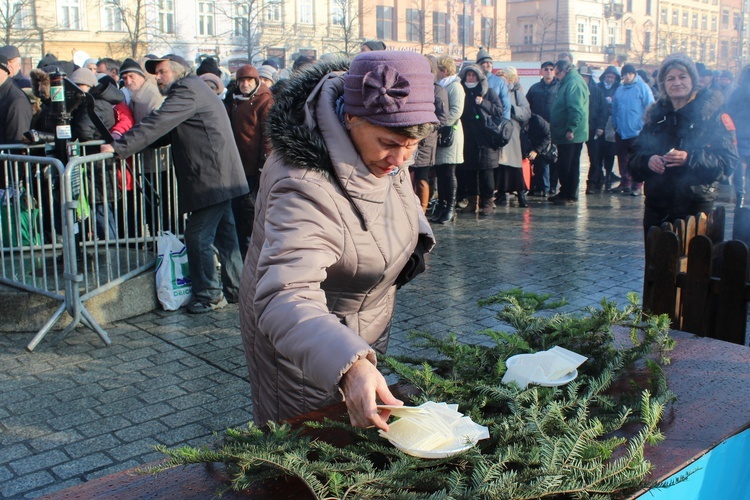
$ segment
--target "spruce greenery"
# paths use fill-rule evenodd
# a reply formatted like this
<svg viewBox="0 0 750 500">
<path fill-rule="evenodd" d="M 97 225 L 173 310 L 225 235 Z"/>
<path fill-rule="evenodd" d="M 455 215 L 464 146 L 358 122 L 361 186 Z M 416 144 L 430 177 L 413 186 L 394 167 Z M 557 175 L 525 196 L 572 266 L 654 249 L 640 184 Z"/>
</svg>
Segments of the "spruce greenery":
<svg viewBox="0 0 750 500">
<path fill-rule="evenodd" d="M 416 405 L 428 400 L 457 403 L 460 410 L 476 422 L 489 427 L 491 437 L 461 455 L 428 461 L 403 454 L 377 435 L 375 429 L 353 429 L 346 423 L 327 421 L 307 424 L 308 429 L 296 430 L 287 425 L 270 424 L 265 432 L 250 423 L 246 429 L 228 429 L 216 449 L 183 447 L 177 449 L 157 448 L 170 458 L 150 473 L 181 465 L 218 462 L 226 464 L 230 480 L 225 490 L 240 491 L 267 479 L 294 478 L 306 486 L 311 498 L 535 499 L 540 498 L 603 499 L 623 496 L 647 486 L 651 464 L 644 459 L 644 448 L 663 441 L 658 426 L 665 408 L 673 399 L 661 366 L 669 362 L 668 354 L 675 344 L 669 336 L 669 318 L 644 316 L 633 293 L 624 309 L 604 299 L 599 308 L 588 308 L 584 314 L 536 314 L 543 310 L 559 307 L 563 302 L 548 302 L 549 296 L 511 290 L 481 301 L 481 306 L 499 307 L 498 318 L 512 327 L 514 332 L 490 330 L 479 332 L 488 340 L 480 345 L 463 343 L 456 334 L 445 339 L 419 332 L 411 334 L 428 355 L 424 357 L 387 357 L 388 368 L 418 392 L 411 402 Z M 505 360 L 514 355 L 549 349 L 556 344 L 589 357 L 575 381 L 558 388 L 531 386 L 525 389 L 499 382 L 506 371 Z M 320 428 L 334 428 L 336 433 L 350 433 L 353 444 L 338 448 L 307 435 Z M 628 345 L 616 345 L 613 327 L 630 332 Z"/>
</svg>

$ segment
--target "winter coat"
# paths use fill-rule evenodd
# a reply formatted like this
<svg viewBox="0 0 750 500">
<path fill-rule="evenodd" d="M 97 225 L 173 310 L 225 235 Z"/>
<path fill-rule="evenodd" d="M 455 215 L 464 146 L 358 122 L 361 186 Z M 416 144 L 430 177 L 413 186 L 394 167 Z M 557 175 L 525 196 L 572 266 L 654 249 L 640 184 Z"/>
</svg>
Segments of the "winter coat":
<svg viewBox="0 0 750 500">
<path fill-rule="evenodd" d="M 242 96 L 237 89 L 235 94 L 230 94 L 231 98 L 227 102 L 227 108 L 232 126 L 235 141 L 240 154 L 244 171 L 246 176 L 257 176 L 269 153 L 268 135 L 266 131 L 266 125 L 268 113 L 273 103 L 273 96 L 270 90 L 264 85 L 259 84 L 251 95 L 247 97 Z"/>
<path fill-rule="evenodd" d="M 606 124 L 610 116 L 610 112 L 604 94 L 597 84 L 589 83 L 588 87 L 590 92 L 589 101 L 589 140 L 593 140 L 598 129 L 605 130 Z M 600 137 L 599 139 L 604 139 L 604 137 Z"/>
<path fill-rule="evenodd" d="M 730 175 L 739 161 L 735 144 L 735 134 L 730 119 L 722 110 L 723 96 L 718 92 L 700 89 L 692 100 L 679 110 L 675 110 L 669 100 L 661 99 L 648 110 L 645 124 L 634 145 L 635 154 L 631 155 L 628 167 L 634 180 L 645 183 L 645 206 L 664 215 L 679 218 L 697 213 L 697 207 L 716 200 L 719 181 Z M 654 155 L 663 155 L 673 148 L 688 152 L 687 164 L 680 167 L 668 167 L 663 174 L 657 174 L 648 167 L 649 159 Z"/>
<path fill-rule="evenodd" d="M 259 424 L 288 418 L 341 400 L 338 383 L 355 360 L 366 359 L 376 365 L 378 353 L 385 353 L 396 295 L 395 281 L 420 239 L 428 251 L 434 243 L 430 228 L 413 191 L 407 167 L 380 179 L 371 174 L 359 156 L 335 107 L 343 91 L 343 74 L 349 62 L 316 64 L 293 78 L 276 95 L 267 123 L 273 150 L 261 174 L 251 244 L 246 257 L 240 290 L 240 323 L 252 389 L 254 421 Z"/>
<path fill-rule="evenodd" d="M 511 119 L 511 108 L 512 104 L 510 96 L 510 92 L 506 80 L 503 78 L 494 74 L 486 75 L 488 87 L 493 91 L 500 100 L 503 111 L 503 117 L 507 119 Z"/>
<path fill-rule="evenodd" d="M 439 124 L 435 131 L 420 142 L 412 168 L 421 167 L 429 167 L 435 165 L 437 154 L 438 128 L 446 124 L 449 111 L 448 95 L 445 89 L 437 83 L 434 84 L 435 109 L 435 113 L 439 121 Z"/>
<path fill-rule="evenodd" d="M 449 109 L 445 124 L 454 126 L 454 139 L 452 145 L 447 147 L 438 147 L 436 157 L 436 165 L 450 164 L 457 165 L 464 162 L 464 132 L 460 121 L 464 108 L 465 96 L 465 92 L 458 76 L 453 74 L 454 78 L 449 76 L 446 80 L 452 81 L 444 86 L 448 96 L 448 105 Z M 442 87 L 446 82 L 442 80 L 439 83 Z"/>
<path fill-rule="evenodd" d="M 126 158 L 146 148 L 157 138 L 167 136 L 172 145 L 173 160 L 178 183 L 180 208 L 182 212 L 193 212 L 244 195 L 249 191 L 233 136 L 230 122 L 223 104 L 206 84 L 198 77 L 191 74 L 173 83 L 165 100 L 160 108 L 155 110 L 112 145 L 120 157 Z"/>
<path fill-rule="evenodd" d="M 527 124 L 527 136 L 532 150 L 536 152 L 539 155 L 544 155 L 548 153 L 552 145 L 551 141 L 549 125 L 540 115 L 532 114 Z"/>
<path fill-rule="evenodd" d="M 517 168 L 522 168 L 523 154 L 521 146 L 521 129 L 525 127 L 531 115 L 529 104 L 526 98 L 522 87 L 519 82 L 516 82 L 510 92 L 512 110 L 511 114 L 513 126 L 513 133 L 508 144 L 500 149 L 499 160 L 499 164 Z"/>
<path fill-rule="evenodd" d="M 525 97 L 529 103 L 531 112 L 540 116 L 548 122 L 550 121 L 552 107 L 554 103 L 559 87 L 559 81 L 554 78 L 550 84 L 545 83 L 543 79 L 530 87 Z"/>
<path fill-rule="evenodd" d="M 568 144 L 585 142 L 588 138 L 589 90 L 583 78 L 579 75 L 577 70 L 571 68 L 562 80 L 554 103 L 552 108 L 550 126 L 553 144 Z M 572 141 L 567 139 L 566 134 L 569 130 L 575 135 Z"/>
<path fill-rule="evenodd" d="M 113 106 L 124 102 L 124 95 L 116 86 L 105 83 L 92 88 L 89 93 L 94 99 L 94 112 L 104 126 L 108 131 L 114 127 L 116 122 Z M 74 110 L 72 116 L 71 125 L 73 137 L 82 142 L 94 140 L 109 139 L 99 129 L 91 116 L 85 102 Z"/>
<path fill-rule="evenodd" d="M 160 107 L 164 100 L 164 96 L 160 93 L 157 85 L 152 78 L 148 78 L 138 90 L 131 94 L 131 98 L 129 104 L 131 108 L 136 125 L 139 123 L 154 110 Z"/>
<path fill-rule="evenodd" d="M 13 144 L 21 143 L 23 134 L 30 129 L 32 116 L 32 107 L 25 93 L 16 86 L 10 77 L 0 87 L 0 144 Z"/>
<path fill-rule="evenodd" d="M 483 119 L 480 109 L 492 117 L 498 119 L 503 115 L 501 102 L 493 90 L 488 87 L 487 79 L 479 69 L 479 84 L 473 88 L 466 88 L 464 83 L 465 101 L 461 120 L 464 131 L 465 140 L 464 145 L 464 161 L 462 168 L 469 170 L 478 170 L 493 169 L 498 166 L 500 149 L 494 149 L 486 145 L 484 138 L 486 134 L 482 123 Z M 461 79 L 464 80 L 466 72 L 470 70 L 477 72 L 477 67 L 472 65 L 464 68 L 461 73 Z M 475 99 L 479 96 L 483 97 L 482 103 L 478 106 Z"/>
<path fill-rule="evenodd" d="M 612 106 L 612 124 L 615 130 L 622 139 L 629 139 L 638 136 L 642 128 L 646 110 L 654 101 L 652 93 L 649 87 L 641 80 L 640 76 L 636 76 L 634 81 L 629 84 L 621 83 L 614 95 Z"/>
<path fill-rule="evenodd" d="M 110 133 L 122 135 L 133 127 L 135 123 L 131 110 L 125 102 L 121 102 L 113 106 L 115 123 L 110 129 Z"/>
<path fill-rule="evenodd" d="M 743 87 L 738 87 L 732 94 L 727 102 L 725 109 L 728 111 L 732 118 L 736 127 L 737 147 L 739 153 L 741 157 L 746 158 L 750 157 L 750 89 Z"/>
</svg>

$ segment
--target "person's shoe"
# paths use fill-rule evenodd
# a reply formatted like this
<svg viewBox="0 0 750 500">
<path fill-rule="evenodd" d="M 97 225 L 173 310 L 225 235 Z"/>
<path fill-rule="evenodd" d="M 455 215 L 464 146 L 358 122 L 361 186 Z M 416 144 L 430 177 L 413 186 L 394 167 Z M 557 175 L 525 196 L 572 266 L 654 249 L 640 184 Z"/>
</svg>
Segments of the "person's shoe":
<svg viewBox="0 0 750 500">
<path fill-rule="evenodd" d="M 466 198 L 459 200 L 456 204 L 455 208 L 459 209 L 463 209 L 467 207 L 469 203 L 469 200 Z"/>
<path fill-rule="evenodd" d="M 562 195 L 560 194 L 557 195 L 548 197 L 546 200 L 555 204 L 559 204 L 559 202 L 564 201 L 564 199 Z"/>
<path fill-rule="evenodd" d="M 621 181 L 621 177 L 614 173 L 611 173 L 611 179 L 613 182 L 617 182 Z"/>
<path fill-rule="evenodd" d="M 522 192 L 518 192 L 517 196 L 518 200 L 518 205 L 520 208 L 524 208 L 528 207 L 528 205 L 526 197 L 526 192 L 524 191 L 520 191 Z"/>
<path fill-rule="evenodd" d="M 228 303 L 226 299 L 222 296 L 221 298 L 214 302 L 208 301 L 204 301 L 196 300 L 190 304 L 187 308 L 188 313 L 193 314 L 201 314 L 210 312 L 226 307 Z"/>
<path fill-rule="evenodd" d="M 639 189 L 635 189 L 630 192 L 630 196 L 637 197 L 642 195 L 642 191 Z"/>
<path fill-rule="evenodd" d="M 547 193 L 549 197 L 553 197 L 558 194 L 557 193 L 555 189 L 550 189 Z"/>
<path fill-rule="evenodd" d="M 620 193 L 626 195 L 630 194 L 632 190 L 631 189 L 630 187 L 623 187 L 619 189 L 619 191 Z"/>
<path fill-rule="evenodd" d="M 743 207 L 744 203 L 744 196 L 738 196 L 736 199 L 735 205 L 735 209 L 739 209 Z"/>
<path fill-rule="evenodd" d="M 504 206 L 508 204 L 508 201 L 507 196 L 505 193 L 501 193 L 496 196 L 494 200 L 495 205 L 500 206 Z"/>
</svg>

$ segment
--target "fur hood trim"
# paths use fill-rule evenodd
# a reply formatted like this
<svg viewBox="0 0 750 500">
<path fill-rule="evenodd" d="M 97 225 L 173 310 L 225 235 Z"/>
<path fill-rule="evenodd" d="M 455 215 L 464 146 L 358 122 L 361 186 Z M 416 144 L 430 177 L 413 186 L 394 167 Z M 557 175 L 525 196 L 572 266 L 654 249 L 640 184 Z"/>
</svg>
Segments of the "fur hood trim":
<svg viewBox="0 0 750 500">
<path fill-rule="evenodd" d="M 276 89 L 274 93 L 275 102 L 269 113 L 268 122 L 268 132 L 273 151 L 281 156 L 286 163 L 299 168 L 310 169 L 331 173 L 333 169 L 325 140 L 316 125 L 309 123 L 307 113 L 311 106 L 307 101 L 322 79 L 332 73 L 342 73 L 348 70 L 349 61 L 318 63 L 306 68 Z"/>
<path fill-rule="evenodd" d="M 722 107 L 724 103 L 724 97 L 722 92 L 698 88 L 694 99 L 687 104 L 683 109 L 697 120 L 706 121 L 716 114 Z M 674 112 L 674 108 L 671 102 L 666 95 L 665 95 L 649 107 L 646 113 L 646 123 L 658 123 L 667 113 Z"/>
<path fill-rule="evenodd" d="M 467 71 L 472 71 L 478 75 L 479 82 L 481 90 L 481 95 L 483 96 L 486 94 L 489 87 L 487 77 L 484 72 L 477 64 L 467 65 L 461 69 L 459 75 L 462 83 L 465 87 L 466 75 Z"/>
<path fill-rule="evenodd" d="M 30 73 L 30 77 L 32 84 L 32 91 L 37 98 L 44 100 L 48 100 L 50 97 L 50 75 L 41 69 L 33 69 Z"/>
</svg>

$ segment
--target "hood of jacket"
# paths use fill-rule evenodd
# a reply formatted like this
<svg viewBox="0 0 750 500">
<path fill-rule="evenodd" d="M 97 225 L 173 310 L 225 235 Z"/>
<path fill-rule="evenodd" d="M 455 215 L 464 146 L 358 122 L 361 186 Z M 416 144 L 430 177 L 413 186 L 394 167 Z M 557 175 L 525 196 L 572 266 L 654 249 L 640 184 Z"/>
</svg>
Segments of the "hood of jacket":
<svg viewBox="0 0 750 500">
<path fill-rule="evenodd" d="M 698 88 L 693 99 L 680 110 L 689 113 L 695 121 L 704 121 L 708 120 L 718 112 L 724 104 L 724 97 L 721 92 L 702 88 Z M 672 102 L 665 95 L 647 109 L 645 119 L 647 123 L 655 123 L 663 119 L 666 114 L 675 111 Z"/>
<path fill-rule="evenodd" d="M 604 83 L 604 79 L 607 74 L 614 74 L 616 78 L 614 83 L 615 85 L 620 83 L 621 79 L 620 73 L 619 73 L 618 69 L 614 66 L 611 65 L 606 68 L 599 78 L 599 82 Z"/>
<path fill-rule="evenodd" d="M 320 131 L 311 121 L 308 115 L 308 98 L 327 74 L 337 72 L 346 72 L 349 62 L 332 62 L 315 64 L 288 81 L 274 92 L 275 103 L 269 113 L 267 127 L 272 149 L 283 158 L 285 162 L 296 167 L 332 173 L 332 166 L 327 145 Z"/>
<path fill-rule="evenodd" d="M 125 101 L 125 97 L 120 89 L 108 82 L 103 82 L 91 89 L 90 93 L 97 99 L 101 99 L 113 105 L 115 105 Z"/>
<path fill-rule="evenodd" d="M 32 84 L 32 91 L 35 96 L 43 100 L 48 100 L 50 97 L 50 78 L 48 73 L 41 69 L 33 69 L 30 73 L 30 77 Z"/>
<path fill-rule="evenodd" d="M 466 73 L 469 71 L 473 71 L 478 75 L 479 81 L 479 86 L 481 90 L 481 95 L 483 96 L 486 94 L 489 87 L 487 77 L 484 72 L 479 66 L 475 64 L 471 64 L 466 66 L 462 68 L 459 74 L 462 84 L 466 83 L 465 82 Z"/>
</svg>

